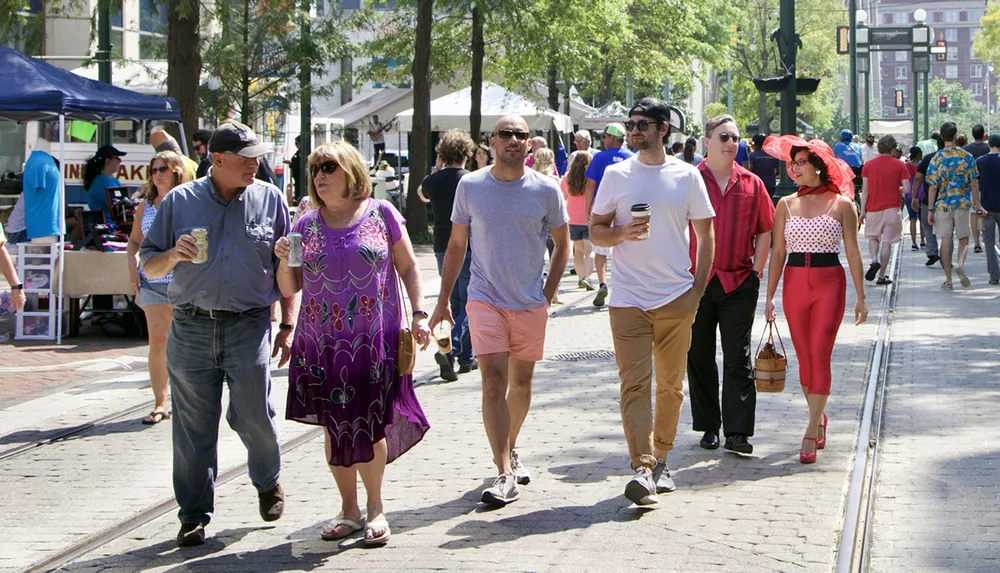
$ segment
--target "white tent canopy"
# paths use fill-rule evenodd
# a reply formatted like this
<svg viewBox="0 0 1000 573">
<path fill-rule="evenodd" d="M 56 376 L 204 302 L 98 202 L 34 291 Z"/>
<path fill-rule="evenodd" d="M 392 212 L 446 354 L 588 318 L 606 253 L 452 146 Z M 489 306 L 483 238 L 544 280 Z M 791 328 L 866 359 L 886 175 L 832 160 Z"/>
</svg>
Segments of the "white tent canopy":
<svg viewBox="0 0 1000 573">
<path fill-rule="evenodd" d="M 526 98 L 509 91 L 495 84 L 484 82 L 483 86 L 481 110 L 482 116 L 482 129 L 490 131 L 502 116 L 513 114 L 522 115 L 531 130 L 556 130 L 562 133 L 569 133 L 573 131 L 573 121 L 568 115 L 544 108 Z M 471 86 L 431 101 L 431 131 L 444 131 L 450 129 L 470 129 L 469 114 L 471 107 Z M 412 108 L 397 114 L 397 127 L 400 131 L 411 132 L 413 127 L 414 110 Z"/>
<path fill-rule="evenodd" d="M 581 129 L 600 130 L 605 128 L 609 123 L 618 122 L 622 122 L 628 119 L 628 109 L 618 101 L 614 100 L 608 102 L 603 106 L 590 114 L 579 122 Z"/>
</svg>

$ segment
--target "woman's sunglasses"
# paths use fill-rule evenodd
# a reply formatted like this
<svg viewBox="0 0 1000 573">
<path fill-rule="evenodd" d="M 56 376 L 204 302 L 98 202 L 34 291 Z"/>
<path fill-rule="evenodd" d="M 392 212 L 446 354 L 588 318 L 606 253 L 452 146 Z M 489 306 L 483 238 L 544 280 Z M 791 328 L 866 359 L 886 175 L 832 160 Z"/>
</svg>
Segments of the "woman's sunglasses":
<svg viewBox="0 0 1000 573">
<path fill-rule="evenodd" d="M 169 172 L 171 170 L 170 167 L 166 166 L 162 166 L 160 167 L 150 168 L 150 171 L 152 175 L 160 174 Z"/>
<path fill-rule="evenodd" d="M 320 172 L 329 175 L 333 174 L 339 168 L 338 164 L 332 162 L 328 162 L 320 165 L 313 165 L 310 170 L 312 178 L 316 178 Z"/>
</svg>

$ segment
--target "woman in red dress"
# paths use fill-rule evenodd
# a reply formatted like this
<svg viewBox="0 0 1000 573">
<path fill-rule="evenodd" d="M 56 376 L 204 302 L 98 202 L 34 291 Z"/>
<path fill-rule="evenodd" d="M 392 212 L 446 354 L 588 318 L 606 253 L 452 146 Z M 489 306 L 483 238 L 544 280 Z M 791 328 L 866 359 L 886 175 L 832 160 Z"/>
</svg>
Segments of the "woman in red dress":
<svg viewBox="0 0 1000 573">
<path fill-rule="evenodd" d="M 846 306 L 846 276 L 839 258 L 840 246 L 842 240 L 857 296 L 854 312 L 856 325 L 863 323 L 868 313 L 864 291 L 862 262 L 858 238 L 858 218 L 854 203 L 853 173 L 848 165 L 835 157 L 831 149 L 821 140 L 806 141 L 791 135 L 768 139 L 763 146 L 767 153 L 786 162 L 790 175 L 799 185 L 798 193 L 781 198 L 775 211 L 773 237 L 774 242 L 768 279 L 765 315 L 770 322 L 776 319 L 774 296 L 784 272 L 783 306 L 799 365 L 800 382 L 808 404 L 809 416 L 800 451 L 800 462 L 815 463 L 817 450 L 825 447 L 827 418 L 824 412 L 831 388 L 831 360 L 833 348 Z"/>
</svg>

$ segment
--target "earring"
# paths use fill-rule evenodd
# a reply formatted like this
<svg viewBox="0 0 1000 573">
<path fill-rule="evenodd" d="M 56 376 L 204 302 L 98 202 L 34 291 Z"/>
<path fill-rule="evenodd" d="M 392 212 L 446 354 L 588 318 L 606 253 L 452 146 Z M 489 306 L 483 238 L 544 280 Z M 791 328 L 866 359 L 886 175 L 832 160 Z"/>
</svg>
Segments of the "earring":
<svg viewBox="0 0 1000 573">
<path fill-rule="evenodd" d="M 820 170 L 816 170 L 816 172 L 815 172 L 817 176 L 821 175 L 821 171 Z"/>
</svg>

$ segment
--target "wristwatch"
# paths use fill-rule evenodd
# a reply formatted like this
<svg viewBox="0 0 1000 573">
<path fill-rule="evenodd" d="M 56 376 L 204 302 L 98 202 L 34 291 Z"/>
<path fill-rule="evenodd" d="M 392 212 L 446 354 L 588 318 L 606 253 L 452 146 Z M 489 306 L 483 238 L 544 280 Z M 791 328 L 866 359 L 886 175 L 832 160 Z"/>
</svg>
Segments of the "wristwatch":
<svg viewBox="0 0 1000 573">
<path fill-rule="evenodd" d="M 24 289 L 24 285 L 23 283 L 19 283 L 21 284 L 14 285 L 10 287 L 12 291 L 13 290 L 22 290 Z"/>
<path fill-rule="evenodd" d="M 279 329 L 282 330 L 291 330 L 293 329 L 293 325 L 289 323 L 280 323 L 279 325 Z"/>
<path fill-rule="evenodd" d="M 420 310 L 414 310 L 412 314 L 415 317 L 419 315 L 426 319 L 429 319 L 429 315 L 426 311 Z"/>
</svg>

